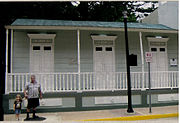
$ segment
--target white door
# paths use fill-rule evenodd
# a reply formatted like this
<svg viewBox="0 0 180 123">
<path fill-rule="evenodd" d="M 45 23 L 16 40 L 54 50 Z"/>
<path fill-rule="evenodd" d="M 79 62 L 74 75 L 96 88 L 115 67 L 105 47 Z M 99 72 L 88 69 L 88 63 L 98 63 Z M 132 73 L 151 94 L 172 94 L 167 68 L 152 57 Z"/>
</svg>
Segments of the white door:
<svg viewBox="0 0 180 123">
<path fill-rule="evenodd" d="M 168 62 L 167 57 L 167 52 L 165 47 L 151 47 L 151 50 L 153 58 L 152 61 L 151 66 L 151 70 L 154 71 L 167 71 L 168 69 L 168 65 L 167 60 Z"/>
<path fill-rule="evenodd" d="M 167 50 L 166 46 L 152 46 L 151 45 L 150 50 L 152 53 L 153 58 L 152 56 L 151 71 L 151 75 L 152 87 L 161 87 L 166 86 L 167 83 L 168 85 L 168 73 L 167 75 L 168 67 L 168 63 Z"/>
<path fill-rule="evenodd" d="M 53 90 L 55 84 L 54 83 L 54 78 L 53 73 L 51 76 L 51 74 L 54 70 L 54 56 L 53 45 L 50 43 L 33 43 L 31 44 L 30 65 L 30 72 L 35 74 L 36 75 L 36 79 L 41 85 L 43 90 L 49 91 Z M 39 73 L 50 73 L 48 74 L 37 74 Z"/>
<path fill-rule="evenodd" d="M 114 47 L 111 45 L 97 45 L 95 46 L 94 47 L 94 71 L 96 74 L 96 87 L 99 89 L 113 89 L 115 85 L 114 78 L 115 67 L 114 52 Z"/>
<path fill-rule="evenodd" d="M 43 47 L 42 51 L 43 51 L 42 55 L 43 53 L 42 58 L 42 72 L 46 72 L 50 73 L 54 71 L 54 56 L 53 52 L 52 45 L 45 45 L 41 46 Z"/>
<path fill-rule="evenodd" d="M 33 73 L 48 73 L 53 72 L 54 64 L 54 56 L 52 46 L 51 44 L 32 44 L 31 49 L 30 65 L 30 72 Z"/>
<path fill-rule="evenodd" d="M 41 68 L 42 58 L 41 59 L 42 55 L 42 50 L 41 45 L 39 45 L 35 44 L 37 45 L 32 45 L 31 49 L 30 64 L 30 72 L 33 73 L 37 73 L 41 72 Z"/>
</svg>

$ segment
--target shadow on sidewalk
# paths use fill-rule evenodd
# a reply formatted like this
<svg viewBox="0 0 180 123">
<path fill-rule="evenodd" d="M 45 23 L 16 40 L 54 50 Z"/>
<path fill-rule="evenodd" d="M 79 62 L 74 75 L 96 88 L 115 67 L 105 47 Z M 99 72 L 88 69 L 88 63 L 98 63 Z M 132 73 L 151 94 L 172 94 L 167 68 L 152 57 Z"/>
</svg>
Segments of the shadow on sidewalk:
<svg viewBox="0 0 180 123">
<path fill-rule="evenodd" d="M 29 118 L 29 120 L 24 119 L 24 121 L 42 121 L 47 119 L 44 117 L 39 117 L 37 118 Z"/>
</svg>

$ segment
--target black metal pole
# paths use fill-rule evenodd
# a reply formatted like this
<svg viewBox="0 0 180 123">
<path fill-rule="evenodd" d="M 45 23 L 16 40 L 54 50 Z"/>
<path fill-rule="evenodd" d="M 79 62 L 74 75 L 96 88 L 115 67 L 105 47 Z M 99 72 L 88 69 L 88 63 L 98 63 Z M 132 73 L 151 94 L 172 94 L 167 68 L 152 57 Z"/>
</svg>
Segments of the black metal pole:
<svg viewBox="0 0 180 123">
<path fill-rule="evenodd" d="M 129 113 L 133 113 L 134 112 L 132 108 L 131 92 L 131 85 L 130 70 L 129 57 L 129 53 L 128 40 L 127 25 L 127 12 L 125 11 L 123 12 L 124 18 L 124 22 L 125 36 L 126 51 L 126 59 L 127 73 L 127 80 L 128 94 L 128 107 L 127 112 Z"/>
<path fill-rule="evenodd" d="M 151 83 L 150 70 L 150 62 L 148 62 L 148 69 L 149 79 L 148 77 L 149 81 L 149 113 L 152 113 L 151 104 Z"/>
</svg>

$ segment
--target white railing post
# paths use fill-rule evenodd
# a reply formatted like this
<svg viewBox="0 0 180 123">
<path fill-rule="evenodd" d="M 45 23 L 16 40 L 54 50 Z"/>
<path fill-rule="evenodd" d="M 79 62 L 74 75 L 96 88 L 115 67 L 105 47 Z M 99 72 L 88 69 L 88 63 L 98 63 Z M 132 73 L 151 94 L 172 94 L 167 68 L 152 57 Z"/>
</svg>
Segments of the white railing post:
<svg viewBox="0 0 180 123">
<path fill-rule="evenodd" d="M 63 86 L 63 90 L 65 90 L 65 79 L 64 74 L 62 74 L 62 78 Z"/>
<path fill-rule="evenodd" d="M 58 83 L 57 78 L 57 74 L 55 74 L 56 81 L 55 82 L 56 84 L 55 89 L 57 92 L 58 88 Z"/>
<path fill-rule="evenodd" d="M 73 87 L 72 88 L 73 83 L 72 85 L 73 81 L 73 74 L 70 74 L 70 90 L 74 90 L 72 89 Z"/>
<path fill-rule="evenodd" d="M 172 87 L 174 87 L 174 72 L 172 75 Z"/>
<path fill-rule="evenodd" d="M 61 74 L 58 75 L 59 79 L 59 89 L 61 92 L 62 88 L 62 85 Z"/>
<path fill-rule="evenodd" d="M 17 87 L 16 83 L 17 79 L 17 75 L 14 75 L 14 93 L 16 91 Z"/>
<path fill-rule="evenodd" d="M 18 82 L 17 80 L 18 87 L 18 91 L 20 91 L 20 86 L 21 80 L 20 82 L 21 75 L 18 75 Z"/>
<path fill-rule="evenodd" d="M 90 90 L 92 90 L 93 86 L 92 88 L 93 82 L 92 80 L 94 80 L 92 78 L 93 76 L 91 72 L 90 77 Z"/>
<path fill-rule="evenodd" d="M 178 85 L 179 75 L 177 71 L 176 74 L 177 78 L 176 76 L 177 79 L 176 80 L 176 87 L 178 87 Z"/>
<path fill-rule="evenodd" d="M 11 78 L 10 83 L 8 78 L 8 84 L 9 86 L 8 85 L 9 91 L 10 92 L 12 92 L 13 88 L 12 90 L 12 82 L 13 82 L 12 78 L 12 74 L 10 74 L 10 80 Z M 9 76 L 8 75 L 8 77 L 9 77 Z"/>
<path fill-rule="evenodd" d="M 24 89 L 24 82 L 25 84 L 24 79 L 24 73 L 22 76 L 22 92 Z"/>
<path fill-rule="evenodd" d="M 73 74 L 73 79 L 74 77 L 73 81 L 74 79 L 74 90 L 77 90 L 77 74 Z"/>
<path fill-rule="evenodd" d="M 93 71 L 93 90 L 97 89 L 96 88 L 95 84 L 96 86 L 96 78 L 97 80 L 96 75 Z"/>
<path fill-rule="evenodd" d="M 122 72 L 121 79 L 122 83 L 121 88 L 124 89 L 125 89 L 125 79 L 126 77 L 124 72 Z"/>
<path fill-rule="evenodd" d="M 69 74 L 66 75 L 66 80 L 67 82 L 66 81 L 67 85 L 67 90 L 69 90 Z"/>
</svg>

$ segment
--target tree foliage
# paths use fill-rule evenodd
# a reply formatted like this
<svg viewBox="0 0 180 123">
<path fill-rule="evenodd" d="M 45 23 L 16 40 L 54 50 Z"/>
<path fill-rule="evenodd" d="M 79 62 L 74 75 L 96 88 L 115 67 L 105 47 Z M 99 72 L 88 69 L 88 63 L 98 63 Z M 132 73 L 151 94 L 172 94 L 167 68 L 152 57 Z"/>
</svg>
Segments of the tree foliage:
<svg viewBox="0 0 180 123">
<path fill-rule="evenodd" d="M 148 9 L 140 8 L 140 7 L 147 2 L 136 4 L 137 2 L 136 1 L 132 1 L 108 2 L 98 2 L 93 1 L 89 2 L 81 2 L 76 6 L 71 3 L 73 2 L 29 2 L 31 3 L 24 2 L 0 3 L 0 18 L 3 22 L 7 23 L 11 23 L 14 20 L 18 18 L 25 18 L 46 19 L 53 19 L 68 20 L 72 20 L 93 21 L 123 21 L 123 18 L 122 11 L 127 10 L 128 12 L 128 21 L 129 21 L 133 22 L 137 20 L 138 16 L 136 16 L 136 12 L 140 12 L 143 13 L 148 12 L 150 13 L 156 9 L 156 7 L 146 8 Z M 155 3 L 152 2 L 153 6 Z"/>
</svg>

